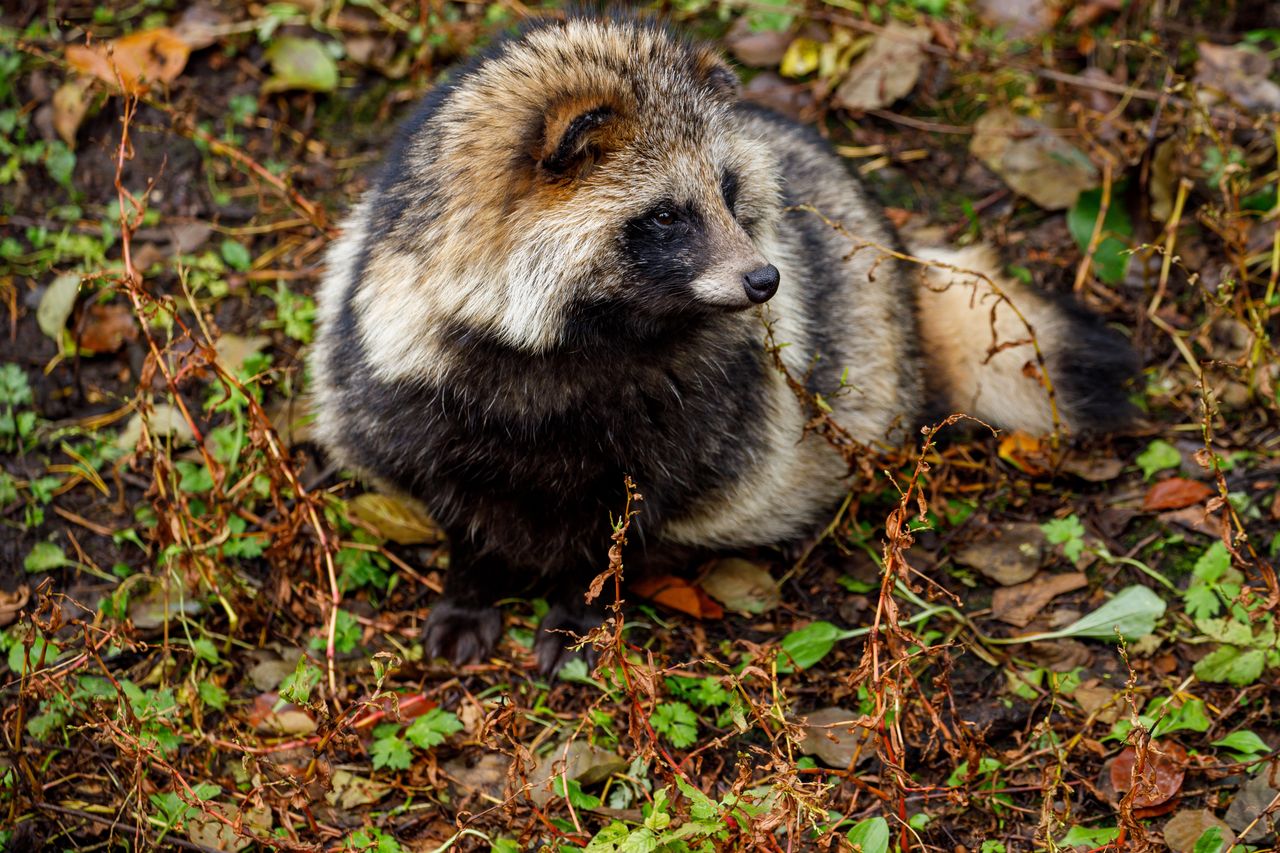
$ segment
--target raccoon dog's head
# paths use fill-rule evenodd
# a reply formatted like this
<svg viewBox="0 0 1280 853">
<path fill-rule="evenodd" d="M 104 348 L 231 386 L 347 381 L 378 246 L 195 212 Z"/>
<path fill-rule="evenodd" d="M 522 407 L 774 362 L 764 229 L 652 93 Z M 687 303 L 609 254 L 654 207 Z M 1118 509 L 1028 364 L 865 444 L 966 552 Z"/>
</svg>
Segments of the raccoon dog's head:
<svg viewBox="0 0 1280 853">
<path fill-rule="evenodd" d="M 538 351 L 591 334 L 645 334 L 710 314 L 740 310 L 769 299 L 778 286 L 778 272 L 765 255 L 779 206 L 774 164 L 764 143 L 745 132 L 734 109 L 738 96 L 736 76 L 710 48 L 678 41 L 659 28 L 636 22 L 576 21 L 539 25 L 456 77 L 429 102 L 364 211 L 366 231 L 375 235 L 364 263 L 365 288 L 357 296 L 367 328 L 401 326 L 405 339 L 419 339 L 432 328 L 486 333 L 511 346 Z"/>
</svg>

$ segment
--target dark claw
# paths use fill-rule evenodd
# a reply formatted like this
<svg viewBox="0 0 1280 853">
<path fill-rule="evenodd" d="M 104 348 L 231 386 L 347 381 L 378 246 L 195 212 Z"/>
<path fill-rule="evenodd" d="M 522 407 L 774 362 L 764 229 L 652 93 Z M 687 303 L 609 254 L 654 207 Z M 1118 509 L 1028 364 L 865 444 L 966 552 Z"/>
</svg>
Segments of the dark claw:
<svg viewBox="0 0 1280 853">
<path fill-rule="evenodd" d="M 459 604 L 443 598 L 431 610 L 424 628 L 424 643 L 428 658 L 445 657 L 455 665 L 461 665 L 488 657 L 495 647 L 502 631 L 502 619 L 500 610 L 495 607 L 473 607 Z"/>
<path fill-rule="evenodd" d="M 596 651 L 589 645 L 576 652 L 568 648 L 577 641 L 563 631 L 571 632 L 574 636 L 581 637 L 602 623 L 603 613 L 580 603 L 556 603 L 552 604 L 540 624 L 534 646 L 534 650 L 540 672 L 547 677 L 554 676 L 565 664 L 574 659 L 584 659 L 589 669 L 593 668 L 598 658 Z"/>
</svg>

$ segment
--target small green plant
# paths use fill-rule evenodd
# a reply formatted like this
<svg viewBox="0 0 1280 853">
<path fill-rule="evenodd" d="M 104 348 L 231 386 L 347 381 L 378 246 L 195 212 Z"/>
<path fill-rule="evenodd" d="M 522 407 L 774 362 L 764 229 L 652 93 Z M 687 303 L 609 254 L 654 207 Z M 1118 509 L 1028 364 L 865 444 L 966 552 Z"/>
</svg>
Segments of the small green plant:
<svg viewBox="0 0 1280 853">
<path fill-rule="evenodd" d="M 27 376 L 17 364 L 7 363 L 0 365 L 0 450 L 10 453 L 28 449 L 37 423 L 37 414 L 31 407 L 33 398 Z"/>
<path fill-rule="evenodd" d="M 283 281 L 279 281 L 275 290 L 267 293 L 276 304 L 276 320 L 262 323 L 264 328 L 280 328 L 286 336 L 303 343 L 311 343 L 316 312 L 315 301 L 305 294 L 296 294 L 289 290 Z"/>
<path fill-rule="evenodd" d="M 427 750 L 444 743 L 450 736 L 462 730 L 463 726 L 455 714 L 440 708 L 434 708 L 416 719 L 406 728 L 397 723 L 385 723 L 374 728 L 374 739 L 371 745 L 371 754 L 374 767 L 395 770 L 407 769 L 412 763 L 412 747 Z"/>
<path fill-rule="evenodd" d="M 650 721 L 655 731 L 677 748 L 686 748 L 696 743 L 698 731 L 698 719 L 692 709 L 684 702 L 660 702 L 656 707 Z"/>
</svg>

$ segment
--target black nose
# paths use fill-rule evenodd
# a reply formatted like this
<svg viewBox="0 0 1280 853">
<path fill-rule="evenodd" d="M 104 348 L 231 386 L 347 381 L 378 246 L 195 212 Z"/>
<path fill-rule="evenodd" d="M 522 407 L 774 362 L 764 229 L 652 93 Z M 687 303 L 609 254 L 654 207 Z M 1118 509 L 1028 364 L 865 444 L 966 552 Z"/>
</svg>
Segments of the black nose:
<svg viewBox="0 0 1280 853">
<path fill-rule="evenodd" d="M 743 278 L 744 287 L 748 298 L 752 303 L 760 304 L 766 302 L 776 293 L 780 279 L 779 270 L 771 263 L 746 274 Z"/>
</svg>

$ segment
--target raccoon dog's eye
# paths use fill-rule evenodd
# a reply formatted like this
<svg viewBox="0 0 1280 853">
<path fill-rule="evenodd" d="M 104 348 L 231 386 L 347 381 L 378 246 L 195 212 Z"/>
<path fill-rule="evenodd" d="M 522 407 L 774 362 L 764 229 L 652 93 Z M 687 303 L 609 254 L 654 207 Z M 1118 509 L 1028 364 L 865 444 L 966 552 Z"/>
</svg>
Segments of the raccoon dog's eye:
<svg viewBox="0 0 1280 853">
<path fill-rule="evenodd" d="M 676 214 L 667 208 L 661 208 L 650 217 L 654 223 L 664 228 L 669 227 L 676 222 Z"/>
</svg>

